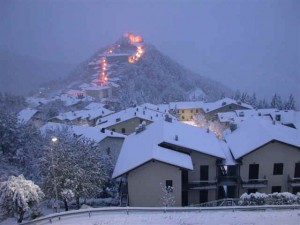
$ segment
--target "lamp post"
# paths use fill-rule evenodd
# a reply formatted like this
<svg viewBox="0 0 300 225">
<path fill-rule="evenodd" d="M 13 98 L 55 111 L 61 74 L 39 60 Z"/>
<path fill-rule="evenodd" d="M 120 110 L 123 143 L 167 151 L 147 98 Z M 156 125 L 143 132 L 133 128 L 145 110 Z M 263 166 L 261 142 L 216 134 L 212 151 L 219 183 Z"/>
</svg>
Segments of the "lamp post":
<svg viewBox="0 0 300 225">
<path fill-rule="evenodd" d="M 50 150 L 51 148 L 51 157 L 52 167 L 52 171 L 54 179 L 54 186 L 56 201 L 54 205 L 55 209 L 56 209 L 56 213 L 60 212 L 59 211 L 58 196 L 57 187 L 57 183 L 55 173 L 54 166 L 53 151 L 53 144 L 57 142 L 58 140 L 58 138 L 56 137 L 52 137 L 51 142 L 52 142 L 51 146 Z"/>
</svg>

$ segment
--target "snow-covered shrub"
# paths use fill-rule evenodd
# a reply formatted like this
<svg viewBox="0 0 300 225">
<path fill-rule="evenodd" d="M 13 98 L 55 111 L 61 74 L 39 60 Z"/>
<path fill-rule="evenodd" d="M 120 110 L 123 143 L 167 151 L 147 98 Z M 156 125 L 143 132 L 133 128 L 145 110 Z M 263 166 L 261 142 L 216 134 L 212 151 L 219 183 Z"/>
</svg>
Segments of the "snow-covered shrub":
<svg viewBox="0 0 300 225">
<path fill-rule="evenodd" d="M 170 207 L 174 206 L 176 201 L 175 202 L 174 187 L 170 186 L 163 186 L 161 183 L 162 195 L 161 199 L 162 201 L 162 205 L 166 207 Z"/>
<path fill-rule="evenodd" d="M 265 204 L 268 197 L 268 195 L 263 193 L 255 192 L 257 193 L 251 193 L 249 194 L 245 193 L 242 195 L 241 195 L 239 204 L 242 205 L 263 205 Z"/>
<path fill-rule="evenodd" d="M 297 202 L 297 195 L 292 194 L 288 192 L 278 193 L 276 193 L 278 192 L 267 195 L 269 196 L 269 204 L 274 205 L 287 205 L 296 204 Z"/>
<path fill-rule="evenodd" d="M 18 218 L 18 223 L 22 222 L 25 213 L 31 209 L 36 215 L 38 211 L 38 206 L 40 202 L 44 195 L 39 186 L 35 185 L 32 181 L 25 179 L 23 175 L 17 177 L 13 176 L 9 177 L 8 181 L 2 182 L 0 185 L 0 206 L 6 214 L 16 214 Z"/>
<path fill-rule="evenodd" d="M 300 204 L 300 192 L 296 195 L 292 194 L 288 192 L 279 193 L 275 193 L 269 194 L 261 193 L 255 192 L 257 193 L 253 193 L 249 194 L 245 193 L 244 194 L 240 196 L 240 200 L 239 203 L 241 205 L 285 205 Z"/>
</svg>

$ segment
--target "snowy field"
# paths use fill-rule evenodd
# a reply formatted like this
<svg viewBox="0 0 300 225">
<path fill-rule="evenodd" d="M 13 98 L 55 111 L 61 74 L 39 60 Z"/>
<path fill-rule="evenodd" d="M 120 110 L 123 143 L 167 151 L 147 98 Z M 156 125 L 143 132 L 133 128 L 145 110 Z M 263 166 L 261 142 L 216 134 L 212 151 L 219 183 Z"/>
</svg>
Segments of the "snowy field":
<svg viewBox="0 0 300 225">
<path fill-rule="evenodd" d="M 117 212 L 112 212 L 98 213 L 93 215 L 89 219 L 88 214 L 84 214 L 76 216 L 64 217 L 59 221 L 56 219 L 51 222 L 53 223 L 48 222 L 38 223 L 36 224 L 43 225 L 49 224 L 56 225 L 144 225 L 199 225 L 300 225 L 300 210 L 287 210 L 253 211 L 223 211 L 218 211 L 190 212 L 164 213 L 157 212 L 141 213 L 137 212 L 128 214 Z M 16 225 L 15 220 L 10 219 L 0 223 L 0 225 Z"/>
</svg>

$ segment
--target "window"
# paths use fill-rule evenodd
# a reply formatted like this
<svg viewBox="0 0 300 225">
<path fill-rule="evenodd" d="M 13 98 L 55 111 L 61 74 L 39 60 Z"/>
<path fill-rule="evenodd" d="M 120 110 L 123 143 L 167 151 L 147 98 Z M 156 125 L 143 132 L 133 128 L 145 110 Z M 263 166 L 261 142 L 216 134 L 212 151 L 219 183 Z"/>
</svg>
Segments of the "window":
<svg viewBox="0 0 300 225">
<path fill-rule="evenodd" d="M 125 127 L 124 129 L 123 127 L 121 132 L 124 134 L 125 134 Z"/>
<path fill-rule="evenodd" d="M 171 180 L 166 180 L 166 187 L 173 187 L 173 181 Z"/>
<path fill-rule="evenodd" d="M 281 191 L 281 186 L 272 186 L 272 193 L 278 192 L 279 194 Z"/>
<path fill-rule="evenodd" d="M 115 132 L 115 128 L 112 128 L 112 131 Z"/>
<path fill-rule="evenodd" d="M 273 171 L 273 175 L 282 175 L 283 173 L 283 163 L 274 163 Z"/>
<path fill-rule="evenodd" d="M 199 111 L 200 110 L 196 109 L 196 113 L 199 113 Z"/>
<path fill-rule="evenodd" d="M 193 110 L 191 110 L 191 113 L 193 113 Z"/>
<path fill-rule="evenodd" d="M 191 121 L 193 118 L 193 116 L 191 116 Z"/>
<path fill-rule="evenodd" d="M 184 113 L 184 110 L 182 110 L 182 113 Z"/>
<path fill-rule="evenodd" d="M 170 192 L 168 193 L 173 192 L 173 181 L 171 180 L 166 180 L 166 188 L 167 192 Z"/>
<path fill-rule="evenodd" d="M 182 116 L 182 120 L 186 119 L 184 118 L 186 117 Z"/>
</svg>

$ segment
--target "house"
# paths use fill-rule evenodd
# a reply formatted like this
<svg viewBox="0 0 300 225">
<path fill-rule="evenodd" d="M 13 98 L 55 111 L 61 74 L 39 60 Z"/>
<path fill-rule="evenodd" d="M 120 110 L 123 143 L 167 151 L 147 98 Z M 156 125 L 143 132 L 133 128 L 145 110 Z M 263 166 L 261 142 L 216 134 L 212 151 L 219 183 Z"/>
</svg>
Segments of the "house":
<svg viewBox="0 0 300 225">
<path fill-rule="evenodd" d="M 127 189 L 125 193 L 128 193 L 128 204 L 131 206 L 162 206 L 161 198 L 162 196 L 162 187 L 168 186 L 172 186 L 176 202 L 176 206 L 183 206 L 215 200 L 218 195 L 217 173 L 216 162 L 225 160 L 222 141 L 216 138 L 214 134 L 205 129 L 192 126 L 176 121 L 160 119 L 147 126 L 140 125 L 134 134 L 133 133 L 127 137 L 123 145 L 113 174 L 113 178 L 125 177 L 127 181 Z"/>
<path fill-rule="evenodd" d="M 24 109 L 19 112 L 17 117 L 19 122 L 22 123 L 28 123 L 32 118 L 38 111 L 39 110 L 29 108 L 25 108 L 27 109 Z"/>
<path fill-rule="evenodd" d="M 71 125 L 71 124 L 76 125 L 95 126 L 98 119 L 104 117 L 113 113 L 114 112 L 103 107 L 101 108 L 95 108 L 83 110 L 66 112 L 65 113 L 61 113 L 57 116 L 50 119 L 49 118 L 49 122 L 60 123 L 68 124 Z M 93 107 L 91 104 L 86 107 Z"/>
<path fill-rule="evenodd" d="M 105 98 L 111 98 L 112 96 L 112 88 L 109 86 L 91 86 L 93 85 L 86 87 L 83 89 L 86 93 L 87 95 L 92 97 L 96 99 L 100 99 L 101 100 Z"/>
<path fill-rule="evenodd" d="M 138 126 L 143 122 L 147 125 L 151 124 L 152 122 L 160 119 L 165 117 L 168 113 L 155 110 L 159 107 L 148 103 L 138 106 L 129 108 L 99 119 L 97 122 L 97 126 L 109 130 L 127 135 L 133 133 Z"/>
<path fill-rule="evenodd" d="M 170 105 L 170 109 L 172 109 L 172 112 L 176 114 L 178 119 L 178 120 L 183 121 L 195 120 L 197 116 L 197 115 L 201 114 L 205 116 L 206 120 L 212 120 L 216 118 L 217 113 L 224 112 L 228 112 L 237 110 L 241 110 L 252 109 L 252 106 L 244 103 L 239 102 L 235 100 L 228 98 L 223 98 L 223 99 L 213 102 L 204 102 L 200 101 L 190 102 L 171 102 Z"/>
<path fill-rule="evenodd" d="M 249 193 L 258 192 L 268 193 L 279 192 L 287 192 L 296 193 L 300 191 L 300 132 L 299 130 L 282 125 L 276 122 L 254 117 L 246 120 L 239 124 L 238 129 L 229 134 L 225 137 L 227 143 L 234 158 L 239 163 L 231 170 L 235 170 L 234 175 L 239 177 L 239 181 L 237 193 L 235 193 L 235 196 L 239 196 L 245 192 Z"/>
<path fill-rule="evenodd" d="M 300 125 L 300 111 L 288 110 L 266 109 L 248 109 L 246 110 L 237 110 L 229 112 L 217 113 L 217 117 L 215 121 L 216 121 L 223 125 L 224 127 L 229 128 L 231 124 L 236 124 L 236 125 L 250 118 L 256 117 L 257 118 L 263 118 L 270 121 L 275 121 L 280 124 L 294 128 L 299 129 Z"/>
</svg>

